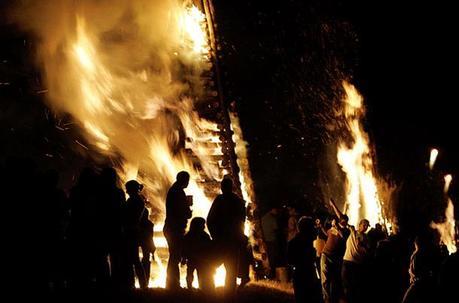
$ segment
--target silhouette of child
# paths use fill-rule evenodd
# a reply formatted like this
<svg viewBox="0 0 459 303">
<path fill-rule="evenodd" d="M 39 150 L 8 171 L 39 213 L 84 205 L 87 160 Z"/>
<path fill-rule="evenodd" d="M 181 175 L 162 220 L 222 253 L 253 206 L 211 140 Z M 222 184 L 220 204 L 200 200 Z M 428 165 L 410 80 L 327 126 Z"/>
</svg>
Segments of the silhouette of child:
<svg viewBox="0 0 459 303">
<path fill-rule="evenodd" d="M 212 276 L 214 269 L 212 265 L 212 242 L 208 233 L 205 232 L 205 219 L 201 217 L 196 217 L 192 219 L 188 233 L 184 236 L 184 245 L 182 253 L 182 264 L 187 264 L 187 277 L 186 275 L 187 286 L 190 290 L 192 287 L 194 270 L 198 271 L 197 272 L 199 284 L 199 288 L 204 291 L 212 291 L 214 287 Z"/>
</svg>

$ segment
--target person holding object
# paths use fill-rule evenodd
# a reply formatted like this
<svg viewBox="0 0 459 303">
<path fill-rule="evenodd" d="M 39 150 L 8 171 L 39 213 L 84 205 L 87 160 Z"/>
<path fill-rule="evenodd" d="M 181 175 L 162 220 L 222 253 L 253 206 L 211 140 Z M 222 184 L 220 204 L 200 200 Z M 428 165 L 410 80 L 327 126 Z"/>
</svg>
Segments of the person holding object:
<svg viewBox="0 0 459 303">
<path fill-rule="evenodd" d="M 321 261 L 320 263 L 321 273 L 322 295 L 325 303 L 338 303 L 343 296 L 341 273 L 342 262 L 346 247 L 346 241 L 350 233 L 348 226 L 348 216 L 340 212 L 332 199 L 330 199 L 329 203 L 335 214 L 338 221 L 334 220 L 332 223 L 332 227 L 327 231 L 327 239 L 321 255 Z"/>
<path fill-rule="evenodd" d="M 167 241 L 169 249 L 169 258 L 167 268 L 166 288 L 171 289 L 176 289 L 180 288 L 180 277 L 179 264 L 181 260 L 181 256 L 183 247 L 183 240 L 188 221 L 192 215 L 190 204 L 191 199 L 186 196 L 184 189 L 188 186 L 190 178 L 189 172 L 181 171 L 176 175 L 176 182 L 172 185 L 167 194 L 166 201 L 166 215 L 165 224 L 163 229 L 164 235 Z"/>
</svg>

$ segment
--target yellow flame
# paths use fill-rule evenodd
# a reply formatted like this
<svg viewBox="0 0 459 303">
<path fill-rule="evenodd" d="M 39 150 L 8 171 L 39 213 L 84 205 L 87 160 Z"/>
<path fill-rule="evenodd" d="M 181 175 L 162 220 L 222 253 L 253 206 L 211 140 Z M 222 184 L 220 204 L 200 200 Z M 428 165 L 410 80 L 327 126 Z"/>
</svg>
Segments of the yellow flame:
<svg viewBox="0 0 459 303">
<path fill-rule="evenodd" d="M 196 6 L 192 5 L 186 9 L 183 13 L 181 21 L 183 23 L 182 27 L 184 30 L 184 34 L 185 44 L 187 41 L 191 41 L 192 49 L 195 54 L 202 55 L 207 53 L 208 47 L 208 39 L 207 35 L 205 31 L 205 16 Z"/>
<path fill-rule="evenodd" d="M 231 127 L 233 131 L 233 135 L 232 139 L 235 144 L 235 151 L 237 158 L 237 163 L 240 170 L 239 173 L 239 178 L 241 185 L 242 196 L 246 203 L 246 207 L 253 204 L 255 200 L 255 196 L 252 181 L 249 165 L 248 159 L 247 148 L 247 143 L 244 141 L 242 131 L 240 126 L 239 119 L 235 114 L 230 112 Z M 251 232 L 250 232 L 253 227 L 247 219 L 244 226 L 244 234 L 251 237 Z"/>
<path fill-rule="evenodd" d="M 347 195 L 346 206 L 350 224 L 356 225 L 360 219 L 365 218 L 369 220 L 371 224 L 380 223 L 385 223 L 382 210 L 382 203 L 378 193 L 377 180 L 374 174 L 374 170 L 368 136 L 363 129 L 361 122 L 365 112 L 363 105 L 363 98 L 358 92 L 354 86 L 344 81 L 343 86 L 347 95 L 343 101 L 344 105 L 344 115 L 352 137 L 353 141 L 349 148 L 345 142 L 340 142 L 337 155 L 338 162 L 346 174 L 346 197 Z"/>
<path fill-rule="evenodd" d="M 105 106 L 112 91 L 111 75 L 110 75 L 97 56 L 96 50 L 86 31 L 86 25 L 85 20 L 81 17 L 77 15 L 77 36 L 76 41 L 73 46 L 73 52 L 77 63 L 76 67 L 76 71 L 79 75 L 80 85 L 80 92 L 82 100 L 85 104 L 86 114 L 95 114 L 100 111 L 105 111 L 109 110 Z"/>
<path fill-rule="evenodd" d="M 148 1 L 128 1 L 123 5 L 113 5 L 105 1 L 94 1 L 89 5 L 84 1 L 66 1 L 56 9 L 53 0 L 44 0 L 46 9 L 35 13 L 51 17 L 31 26 L 40 37 L 38 56 L 43 66 L 49 93 L 49 101 L 57 112 L 70 114 L 80 127 L 85 130 L 86 145 L 76 140 L 77 148 L 83 147 L 87 151 L 97 150 L 119 163 L 118 172 L 123 183 L 134 178 L 144 184 L 144 193 L 150 201 L 151 218 L 157 227 L 161 226 L 164 219 L 164 202 L 167 190 L 174 181 L 177 173 L 182 170 L 188 171 L 192 177 L 186 193 L 193 196 L 193 215 L 206 217 L 213 198 L 219 191 L 206 184 L 216 184 L 227 172 L 221 164 L 222 146 L 217 125 L 200 117 L 194 108 L 201 96 L 207 95 L 201 74 L 211 67 L 209 42 L 206 16 L 190 0 Z M 167 244 L 160 230 L 155 230 L 155 240 L 158 247 L 157 262 L 150 285 L 162 288 L 165 283 L 167 255 Z M 248 169 L 242 169 L 241 179 L 245 188 L 250 188 L 248 177 L 243 173 Z M 240 163 L 247 166 L 245 152 L 238 153 Z M 244 148 L 241 135 L 235 138 L 239 150 Z M 245 190 L 244 197 L 248 202 L 250 194 Z"/>
<path fill-rule="evenodd" d="M 444 182 L 445 180 L 444 188 L 444 192 L 447 193 L 448 193 L 450 185 L 452 181 L 452 175 L 450 174 L 448 174 L 444 176 Z"/>
<path fill-rule="evenodd" d="M 216 287 L 221 287 L 225 285 L 226 271 L 226 270 L 223 264 L 222 265 L 218 267 L 215 273 L 214 278 L 214 282 Z"/>
<path fill-rule="evenodd" d="M 431 227 L 435 229 L 439 232 L 442 241 L 446 246 L 450 254 L 455 253 L 457 249 L 455 237 L 455 227 L 454 206 L 452 200 L 448 198 L 448 203 L 447 207 L 445 211 L 445 216 L 446 220 L 442 223 L 438 223 L 432 222 Z"/>
<path fill-rule="evenodd" d="M 429 162 L 429 166 L 430 170 L 432 170 L 434 166 L 439 153 L 438 149 L 432 148 L 434 149 L 431 149 Z"/>
</svg>

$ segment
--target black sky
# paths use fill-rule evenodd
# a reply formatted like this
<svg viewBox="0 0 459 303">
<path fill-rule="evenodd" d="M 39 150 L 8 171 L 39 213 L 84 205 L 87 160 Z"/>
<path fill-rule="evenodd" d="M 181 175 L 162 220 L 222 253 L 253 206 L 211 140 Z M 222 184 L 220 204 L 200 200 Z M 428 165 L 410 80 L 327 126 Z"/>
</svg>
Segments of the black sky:
<svg viewBox="0 0 459 303">
<path fill-rule="evenodd" d="M 330 80 L 342 74 L 350 78 L 366 98 L 367 114 L 365 126 L 376 148 L 378 171 L 387 178 L 400 181 L 424 168 L 431 146 L 440 148 L 437 168 L 457 175 L 458 169 L 455 124 L 458 117 L 453 105 L 457 98 L 456 88 L 458 60 L 455 39 L 459 30 L 454 17 L 453 5 L 445 1 L 409 2 L 391 1 L 282 1 L 270 4 L 264 1 L 216 1 L 217 12 L 225 58 L 228 81 L 234 84 L 229 94 L 239 101 L 243 124 L 251 148 L 252 162 L 258 193 L 274 204 L 296 201 L 320 199 L 319 187 L 309 185 L 316 181 L 321 168 L 314 164 L 320 160 L 324 138 L 320 125 L 322 120 L 315 118 L 318 113 L 327 111 L 325 104 L 314 106 L 319 93 L 308 92 L 308 87 L 316 91 L 331 88 Z M 306 90 L 302 98 L 308 102 L 304 108 L 307 125 L 303 126 L 298 116 L 298 110 L 288 102 L 294 100 L 299 87 Z M 323 34 L 318 29 L 322 23 L 335 28 L 335 32 Z M 452 193 L 458 187 L 453 184 Z M 333 57 L 338 61 L 330 64 Z"/>
</svg>

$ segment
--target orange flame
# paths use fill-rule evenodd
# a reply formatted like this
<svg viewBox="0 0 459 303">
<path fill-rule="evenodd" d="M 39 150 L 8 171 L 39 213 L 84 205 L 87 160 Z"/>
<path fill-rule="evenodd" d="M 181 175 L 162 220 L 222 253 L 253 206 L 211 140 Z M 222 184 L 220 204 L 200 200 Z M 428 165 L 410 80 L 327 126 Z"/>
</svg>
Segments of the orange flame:
<svg viewBox="0 0 459 303">
<path fill-rule="evenodd" d="M 448 198 L 448 204 L 445 210 L 445 216 L 446 220 L 442 223 L 436 223 L 432 222 L 431 225 L 433 228 L 437 229 L 441 237 L 441 241 L 445 244 L 447 248 L 449 253 L 454 253 L 457 251 L 457 247 L 455 243 L 455 225 L 454 206 L 452 200 Z M 444 192 L 448 193 L 450 185 L 453 179 L 451 173 L 444 176 L 445 185 L 444 183 Z"/>
<path fill-rule="evenodd" d="M 431 227 L 437 230 L 441 236 L 441 240 L 446 246 L 450 254 L 455 253 L 457 249 L 455 238 L 455 227 L 454 206 L 452 200 L 448 198 L 448 203 L 447 207 L 445 211 L 445 216 L 446 220 L 442 223 L 438 223 L 432 222 Z"/>
<path fill-rule="evenodd" d="M 235 151 L 237 158 L 237 163 L 240 170 L 239 174 L 239 178 L 241 185 L 242 196 L 246 203 L 246 207 L 253 204 L 255 197 L 249 165 L 247 153 L 247 143 L 244 141 L 242 131 L 240 127 L 239 119 L 234 113 L 230 113 L 231 127 L 233 131 L 233 136 L 232 138 L 235 143 Z M 253 228 L 248 220 L 245 222 L 244 231 L 245 235 L 250 236 L 251 234 L 250 230 Z"/>
<path fill-rule="evenodd" d="M 177 172 L 187 169 L 192 178 L 186 192 L 194 197 L 193 215 L 206 217 L 211 201 L 219 189 L 205 184 L 216 184 L 227 172 L 221 164 L 221 145 L 216 124 L 199 116 L 195 108 L 201 97 L 211 95 L 206 92 L 203 74 L 212 68 L 210 45 L 206 16 L 189 0 L 136 0 L 119 2 L 82 0 L 78 1 L 60 1 L 58 6 L 53 0 L 20 2 L 17 13 L 14 17 L 26 30 L 34 32 L 40 39 L 37 44 L 37 60 L 43 69 L 47 88 L 47 100 L 56 112 L 69 114 L 82 130 L 86 140 L 86 145 L 77 140 L 76 148 L 86 153 L 96 152 L 107 156 L 119 164 L 118 171 L 123 182 L 134 178 L 143 183 L 151 206 L 151 213 L 156 227 L 160 227 L 164 218 L 164 202 L 167 189 L 175 179 Z M 165 276 L 166 245 L 161 231 L 155 230 L 155 238 L 158 248 L 157 269 L 152 269 L 152 274 L 158 273 L 149 285 L 164 286 Z M 243 183 L 251 184 L 246 176 Z M 234 138 L 243 142 L 241 136 Z"/>
<path fill-rule="evenodd" d="M 362 128 L 361 121 L 365 113 L 363 105 L 363 99 L 354 86 L 344 81 L 343 86 L 346 93 L 344 101 L 344 115 L 353 140 L 352 144 L 349 148 L 345 142 L 340 142 L 337 155 L 338 161 L 346 175 L 347 212 L 349 217 L 350 224 L 356 225 L 360 219 L 365 218 L 369 220 L 372 224 L 378 223 L 386 223 L 383 215 L 382 206 L 382 202 L 378 193 L 377 180 L 374 174 L 374 170 L 368 136 Z"/>
</svg>

